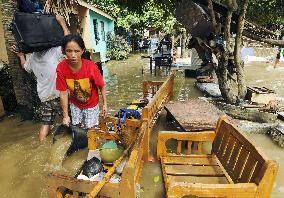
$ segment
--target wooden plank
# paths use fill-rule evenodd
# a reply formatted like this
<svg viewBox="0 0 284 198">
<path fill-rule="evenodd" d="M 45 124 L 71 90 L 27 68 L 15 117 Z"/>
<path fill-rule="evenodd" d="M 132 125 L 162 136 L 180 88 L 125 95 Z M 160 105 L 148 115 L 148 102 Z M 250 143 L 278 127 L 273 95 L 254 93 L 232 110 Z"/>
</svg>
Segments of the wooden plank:
<svg viewBox="0 0 284 198">
<path fill-rule="evenodd" d="M 217 158 L 215 155 L 214 157 L 218 163 L 219 167 L 221 168 L 229 183 L 233 184 L 234 182 L 230 175 L 229 175 L 227 171 L 222 164 Z"/>
<path fill-rule="evenodd" d="M 240 130 L 233 125 L 232 125 L 227 122 L 225 122 L 224 125 L 226 125 L 226 128 L 229 129 L 231 134 L 243 145 L 244 145 L 247 150 L 249 150 L 256 159 L 261 162 L 264 163 L 266 157 L 265 156 L 254 144 L 250 141 L 249 140 L 244 134 L 240 132 Z"/>
<path fill-rule="evenodd" d="M 178 155 L 182 153 L 181 152 L 182 141 L 178 141 L 177 149 L 177 153 Z"/>
<path fill-rule="evenodd" d="M 195 165 L 204 165 L 217 166 L 218 164 L 216 160 L 210 156 L 203 158 L 199 157 L 201 158 L 195 157 L 197 158 L 182 156 L 168 156 L 163 158 L 162 162 L 165 164 L 172 164 Z"/>
<path fill-rule="evenodd" d="M 221 126 L 221 130 L 224 130 L 223 137 L 221 142 L 220 143 L 220 149 L 219 147 L 217 154 L 216 152 L 216 156 L 219 158 L 217 159 L 221 159 L 223 156 L 226 150 L 226 146 L 227 146 L 230 134 L 230 132 L 229 134 L 226 128 L 224 129 L 224 126 Z"/>
<path fill-rule="evenodd" d="M 255 168 L 251 178 L 250 181 L 254 183 L 259 184 L 259 179 L 258 178 L 259 174 L 262 169 L 262 167 L 265 165 L 263 164 L 258 161 Z"/>
<path fill-rule="evenodd" d="M 168 181 L 170 181 L 171 184 L 170 185 L 181 183 L 184 183 L 186 186 L 187 182 L 188 184 L 192 183 L 197 184 L 197 183 L 208 184 L 228 184 L 226 177 L 210 177 L 202 176 L 204 177 L 188 176 L 179 176 L 167 175 Z"/>
<path fill-rule="evenodd" d="M 221 142 L 222 142 L 224 136 L 225 130 L 223 130 L 223 124 L 224 120 L 222 120 L 221 119 L 220 124 L 218 128 L 216 128 L 216 136 L 212 144 L 212 149 L 213 153 L 217 154 L 219 151 L 221 146 Z"/>
<path fill-rule="evenodd" d="M 230 160 L 231 155 L 232 155 L 234 144 L 236 140 L 235 139 L 231 134 L 229 137 L 228 144 L 227 144 L 225 152 L 222 158 L 220 159 L 219 159 L 222 163 L 224 166 L 225 168 L 227 164 Z"/>
<path fill-rule="evenodd" d="M 61 175 L 56 173 L 52 173 L 48 175 L 47 183 L 49 189 L 56 189 L 61 186 L 63 186 L 73 191 L 88 193 L 90 192 L 97 183 L 98 182 L 96 182 L 81 180 L 72 177 Z M 100 193 L 100 195 L 104 195 L 105 196 L 107 195 L 113 197 L 117 197 L 119 193 L 120 185 L 111 183 L 106 183 L 106 184 L 102 189 Z"/>
<path fill-rule="evenodd" d="M 213 105 L 203 100 L 199 99 L 195 99 L 193 100 L 189 100 L 185 102 L 175 101 L 176 102 L 171 102 L 165 105 L 165 109 L 174 117 L 178 124 L 180 124 L 185 130 L 186 131 L 193 131 L 210 130 L 215 129 L 218 120 L 220 116 L 224 114 L 218 109 Z"/>
<path fill-rule="evenodd" d="M 191 147 L 193 142 L 192 141 L 188 141 L 187 148 L 187 154 L 189 155 L 193 154 L 191 152 Z"/>
<path fill-rule="evenodd" d="M 247 159 L 249 156 L 249 151 L 243 146 L 241 149 L 240 153 L 238 157 L 236 165 L 233 171 L 233 174 L 232 175 L 235 182 L 239 182 L 239 178 L 241 177 L 243 170 L 246 164 Z"/>
<path fill-rule="evenodd" d="M 232 176 L 234 168 L 238 159 L 238 156 L 241 150 L 241 145 L 237 139 L 234 144 L 234 146 L 231 157 L 228 161 L 224 166 L 229 174 L 230 175 Z"/>
<path fill-rule="evenodd" d="M 251 155 L 249 155 L 248 160 L 247 158 L 246 164 L 244 168 L 240 179 L 239 180 L 240 183 L 249 183 L 253 174 L 255 168 L 257 164 L 257 160 Z"/>
<path fill-rule="evenodd" d="M 203 142 L 201 141 L 199 142 L 198 143 L 197 148 L 198 154 L 202 154 L 203 152 Z"/>
<path fill-rule="evenodd" d="M 183 165 L 165 165 L 165 170 L 166 174 L 175 175 L 179 175 L 204 176 L 224 176 L 224 174 L 220 168 L 219 166 L 201 166 Z"/>
<path fill-rule="evenodd" d="M 172 187 L 171 185 L 167 193 L 168 198 L 169 197 L 184 197 L 187 195 L 191 195 L 195 197 L 228 197 L 249 198 L 255 198 L 257 187 L 255 184 L 248 183 L 242 184 L 203 184 L 199 183 L 193 184 L 195 183 L 175 182 Z"/>
</svg>

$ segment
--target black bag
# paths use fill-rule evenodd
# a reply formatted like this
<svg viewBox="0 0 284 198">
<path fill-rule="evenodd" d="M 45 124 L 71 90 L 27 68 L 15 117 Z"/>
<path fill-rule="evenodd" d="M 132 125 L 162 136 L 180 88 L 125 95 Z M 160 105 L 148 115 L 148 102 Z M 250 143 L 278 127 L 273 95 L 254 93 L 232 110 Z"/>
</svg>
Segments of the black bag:
<svg viewBox="0 0 284 198">
<path fill-rule="evenodd" d="M 35 12 L 42 12 L 43 8 L 43 7 L 42 3 L 38 0 L 18 0 L 18 4 L 20 12 L 34 13 Z"/>
<path fill-rule="evenodd" d="M 11 25 L 12 32 L 16 40 L 19 50 L 20 51 L 25 53 L 36 52 L 46 50 L 52 47 L 59 46 L 61 45 L 62 38 L 64 37 L 64 33 L 62 27 L 58 23 L 55 16 L 47 14 L 36 13 L 30 14 L 32 13 L 28 13 L 16 12 Z"/>
</svg>

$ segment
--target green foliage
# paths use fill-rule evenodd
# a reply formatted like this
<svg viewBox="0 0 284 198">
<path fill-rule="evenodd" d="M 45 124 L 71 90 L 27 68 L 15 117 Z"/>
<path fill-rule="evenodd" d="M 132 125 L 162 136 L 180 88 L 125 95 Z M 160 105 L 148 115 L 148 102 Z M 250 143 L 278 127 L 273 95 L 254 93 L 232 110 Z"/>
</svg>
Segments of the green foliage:
<svg viewBox="0 0 284 198">
<path fill-rule="evenodd" d="M 249 4 L 248 6 L 246 18 L 250 21 L 255 23 L 262 24 L 273 23 L 284 24 L 284 9 L 283 0 L 249 0 Z M 157 4 L 163 9 L 169 12 L 174 9 L 174 4 L 179 0 L 132 0 L 130 1 L 117 1 L 119 2 L 121 6 L 127 7 L 129 10 L 134 11 L 138 11 L 142 9 L 149 1 L 153 2 Z M 220 2 L 225 4 L 226 5 L 228 4 L 228 0 L 215 0 L 216 2 Z M 238 3 L 241 0 L 237 0 Z"/>
<path fill-rule="evenodd" d="M 110 33 L 108 33 L 107 36 L 107 52 L 106 56 L 112 60 L 122 60 L 127 59 L 131 50 L 130 46 L 129 46 L 124 38 L 118 35 L 114 35 Z"/>
<path fill-rule="evenodd" d="M 261 25 L 265 25 L 268 23 L 280 24 L 284 24 L 284 11 L 283 0 L 249 0 L 249 2 L 246 16 L 247 20 Z M 220 2 L 226 5 L 228 5 L 228 0 L 221 0 Z"/>
<path fill-rule="evenodd" d="M 247 18 L 252 21 L 259 24 L 274 23 L 279 23 L 284 24 L 284 9 L 283 0 L 253 0 L 249 1 L 249 6 L 247 12 Z"/>
<path fill-rule="evenodd" d="M 128 31 L 135 29 L 141 30 L 148 27 L 152 27 L 159 28 L 163 32 L 167 33 L 171 33 L 177 23 L 175 18 L 172 13 L 167 10 L 169 10 L 168 6 L 170 1 L 163 1 L 164 4 L 160 4 L 159 1 L 154 0 L 140 1 L 128 1 L 125 4 L 123 1 L 107 0 L 93 0 L 92 2 L 98 7 L 114 17 L 116 19 L 116 23 L 117 27 L 121 27 Z"/>
</svg>

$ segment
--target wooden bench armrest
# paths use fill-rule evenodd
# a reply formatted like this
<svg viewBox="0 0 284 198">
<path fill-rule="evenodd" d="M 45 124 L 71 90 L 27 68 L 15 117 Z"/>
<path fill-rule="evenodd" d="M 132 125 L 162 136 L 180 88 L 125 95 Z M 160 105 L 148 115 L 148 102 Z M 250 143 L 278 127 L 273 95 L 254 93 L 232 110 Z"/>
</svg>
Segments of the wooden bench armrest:
<svg viewBox="0 0 284 198">
<path fill-rule="evenodd" d="M 222 197 L 225 195 L 230 195 L 230 197 L 255 197 L 257 189 L 257 185 L 253 183 L 249 183 L 227 184 L 197 184 L 199 183 L 193 184 L 189 184 L 185 182 L 181 183 L 179 183 L 172 186 L 168 192 L 168 197 L 182 197 L 188 195 L 194 195 L 202 197 Z"/>
<path fill-rule="evenodd" d="M 198 142 L 207 142 L 205 141 L 213 142 L 213 141 L 215 137 L 215 133 L 214 131 L 210 131 L 192 132 L 186 132 L 168 131 L 160 131 L 158 135 L 157 152 L 158 158 L 162 157 L 160 156 L 165 156 L 169 155 L 167 153 L 166 142 L 170 139 L 174 139 L 178 141 L 179 143 L 178 147 L 181 147 L 181 141 Z M 181 149 L 179 148 L 178 148 L 179 150 Z"/>
</svg>

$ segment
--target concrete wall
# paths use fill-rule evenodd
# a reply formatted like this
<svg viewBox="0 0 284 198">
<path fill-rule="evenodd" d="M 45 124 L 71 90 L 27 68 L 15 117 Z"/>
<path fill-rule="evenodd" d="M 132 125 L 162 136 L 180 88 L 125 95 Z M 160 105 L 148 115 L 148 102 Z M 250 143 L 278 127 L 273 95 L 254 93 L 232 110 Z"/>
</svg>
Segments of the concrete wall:
<svg viewBox="0 0 284 198">
<path fill-rule="evenodd" d="M 87 49 L 91 49 L 92 47 L 91 41 L 92 37 L 91 36 L 90 22 L 90 17 L 88 9 L 84 7 L 80 6 L 78 6 L 78 15 L 81 22 L 80 27 L 82 31 L 82 37 L 85 43 L 85 45 Z"/>
<path fill-rule="evenodd" d="M 107 49 L 106 45 L 107 37 L 107 33 L 110 32 L 114 33 L 114 21 L 111 20 L 99 14 L 98 14 L 91 10 L 89 10 L 90 20 L 89 22 L 91 37 L 90 41 L 89 39 L 91 46 L 91 48 L 95 50 L 95 52 L 100 52 L 101 56 L 101 61 L 106 61 L 106 53 Z M 95 37 L 93 20 L 97 19 L 97 28 L 99 40 L 100 41 L 96 42 Z M 105 23 L 104 24 L 105 40 L 103 40 L 102 30 L 101 26 L 101 22 Z"/>
</svg>

